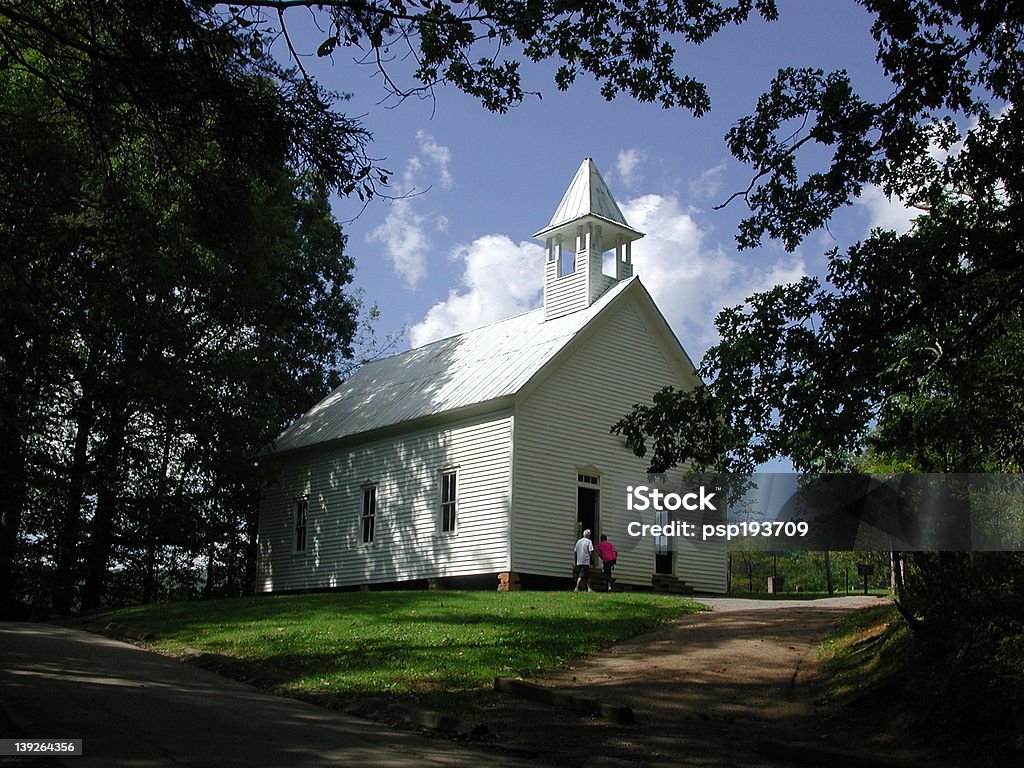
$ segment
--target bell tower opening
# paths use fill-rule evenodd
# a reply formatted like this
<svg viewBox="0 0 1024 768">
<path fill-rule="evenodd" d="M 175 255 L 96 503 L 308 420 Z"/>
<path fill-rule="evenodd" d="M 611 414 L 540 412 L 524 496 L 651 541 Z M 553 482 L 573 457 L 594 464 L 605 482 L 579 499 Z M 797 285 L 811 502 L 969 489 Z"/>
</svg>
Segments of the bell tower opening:
<svg viewBox="0 0 1024 768">
<path fill-rule="evenodd" d="M 561 277 L 572 274 L 575 270 L 575 266 L 576 252 L 574 248 L 565 246 L 566 244 L 559 242 L 557 259 L 558 261 L 558 276 Z"/>
</svg>

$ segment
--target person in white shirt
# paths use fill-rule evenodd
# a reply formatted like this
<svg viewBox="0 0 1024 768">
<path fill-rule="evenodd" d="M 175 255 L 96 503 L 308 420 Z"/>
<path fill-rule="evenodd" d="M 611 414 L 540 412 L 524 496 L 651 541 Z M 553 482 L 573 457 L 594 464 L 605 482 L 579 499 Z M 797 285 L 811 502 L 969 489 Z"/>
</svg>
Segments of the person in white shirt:
<svg viewBox="0 0 1024 768">
<path fill-rule="evenodd" d="M 594 550 L 594 546 L 591 540 L 591 530 L 585 529 L 582 536 L 576 543 L 574 549 L 574 559 L 577 577 L 574 592 L 580 591 L 581 585 L 585 584 L 588 592 L 593 592 L 589 582 L 589 571 L 591 559 L 591 554 Z"/>
</svg>

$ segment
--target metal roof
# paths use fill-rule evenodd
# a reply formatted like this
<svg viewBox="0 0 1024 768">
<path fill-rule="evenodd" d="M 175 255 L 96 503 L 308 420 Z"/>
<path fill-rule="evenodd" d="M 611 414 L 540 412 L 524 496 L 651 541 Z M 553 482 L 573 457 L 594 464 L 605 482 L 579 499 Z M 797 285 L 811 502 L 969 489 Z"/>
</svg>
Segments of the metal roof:
<svg viewBox="0 0 1024 768">
<path fill-rule="evenodd" d="M 547 228 L 554 227 L 590 214 L 599 216 L 624 226 L 628 226 L 624 216 L 609 190 L 592 159 L 588 157 L 582 162 L 564 195 Z"/>
<path fill-rule="evenodd" d="M 283 452 L 343 438 L 515 394 L 596 316 L 637 280 L 633 277 L 614 285 L 589 307 L 546 322 L 542 308 L 367 364 L 283 432 L 272 445 L 272 452 Z"/>
</svg>

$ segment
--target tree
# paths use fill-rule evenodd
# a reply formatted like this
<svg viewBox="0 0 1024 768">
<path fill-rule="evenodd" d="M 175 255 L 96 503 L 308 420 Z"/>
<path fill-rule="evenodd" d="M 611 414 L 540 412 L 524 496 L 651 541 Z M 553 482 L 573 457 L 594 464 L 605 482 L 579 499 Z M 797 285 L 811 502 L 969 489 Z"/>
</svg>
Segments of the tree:
<svg viewBox="0 0 1024 768">
<path fill-rule="evenodd" d="M 778 17 L 775 0 L 735 0 L 731 2 L 665 3 L 652 0 L 625 3 L 612 0 L 335 0 L 259 0 L 236 5 L 230 18 L 211 10 L 206 24 L 249 24 L 268 36 L 281 29 L 287 38 L 287 15 L 297 9 L 313 10 L 327 35 L 316 53 L 324 57 L 341 47 L 354 47 L 366 52 L 364 58 L 379 68 L 389 92 L 397 98 L 429 94 L 437 85 L 451 85 L 478 98 L 490 111 L 504 112 L 525 98 L 519 62 L 556 61 L 555 84 L 564 91 L 582 74 L 592 75 L 601 85 L 601 95 L 610 100 L 622 91 L 644 102 L 656 102 L 665 107 L 680 106 L 701 115 L 711 107 L 705 86 L 693 77 L 677 72 L 675 54 L 679 44 L 700 44 L 726 26 L 746 22 L 754 11 L 769 21 Z M 408 51 L 417 63 L 409 84 L 392 73 L 395 64 Z"/>
<path fill-rule="evenodd" d="M 149 477 L 157 499 L 167 499 L 170 469 L 195 470 L 189 449 L 166 436 L 189 425 L 161 403 L 171 399 L 173 387 L 136 394 L 155 350 L 171 340 L 154 344 L 159 310 L 175 316 L 165 305 L 141 314 L 140 334 L 119 335 L 134 322 L 142 293 L 114 294 L 100 312 L 91 284 L 75 286 L 75 270 L 103 265 L 96 278 L 151 278 L 166 289 L 165 273 L 120 268 L 142 252 L 117 238 L 148 232 L 150 252 L 174 229 L 146 219 L 149 204 L 174 205 L 173 194 L 146 199 L 146 179 L 134 175 L 147 167 L 161 182 L 164 169 L 181 173 L 177 189 L 201 199 L 208 168 L 246 168 L 263 184 L 270 183 L 283 159 L 296 177 L 343 195 L 372 196 L 388 174 L 366 160 L 362 129 L 334 109 L 336 99 L 307 76 L 297 56 L 295 69 L 282 68 L 268 52 L 280 37 L 291 47 L 286 21 L 298 8 L 314 12 L 327 31 L 318 54 L 357 45 L 380 67 L 390 92 L 401 99 L 448 83 L 478 97 L 486 108 L 501 112 L 525 97 L 518 61 L 557 60 L 556 86 L 566 89 L 581 73 L 597 77 L 606 99 L 624 91 L 641 100 L 703 113 L 711 106 L 703 84 L 674 68 L 677 45 L 699 44 L 725 26 L 745 22 L 754 12 L 769 20 L 778 16 L 773 0 L 742 0 L 693 4 L 495 0 L 348 0 L 324 3 L 272 0 L 228 6 L 193 0 L 115 0 L 103 3 L 15 0 L 0 7 L 0 72 L 34 84 L 53 114 L 74 128 L 63 143 L 74 145 L 92 186 L 87 196 L 72 188 L 69 204 L 104 214 L 77 217 L 59 254 L 58 275 L 72 278 L 51 293 L 60 314 L 72 287 L 66 330 L 35 315 L 16 319 L 23 324 L 3 362 L 11 387 L 4 402 L 4 493 L 13 500 L 0 521 L 0 587 L 10 595 L 12 565 L 26 503 L 33 496 L 36 521 L 62 516 L 46 523 L 59 571 L 54 600 L 64 610 L 78 575 L 71 566 L 83 537 L 83 505 L 90 505 L 91 595 L 116 542 L 106 531 L 126 507 L 122 496 Z M 407 86 L 392 76 L 392 63 L 405 46 L 418 63 Z M 48 495 L 37 494 L 36 448 L 52 474 Z M 101 464 L 113 489 L 89 485 Z M 68 393 L 71 410 L 55 412 L 55 395 Z M 145 547 L 148 574 L 153 569 L 153 537 Z M 38 286 L 14 274 L 12 285 Z M 40 266 L 37 247 L 25 264 Z M 214 210 L 224 198 L 202 198 Z"/>
<path fill-rule="evenodd" d="M 1003 2 L 920 2 L 863 2 L 874 14 L 879 63 L 896 87 L 885 103 L 870 103 L 855 94 L 845 73 L 784 69 L 759 101 L 756 113 L 739 121 L 726 138 L 734 154 L 755 168 L 751 186 L 738 193 L 753 210 L 737 236 L 741 246 L 752 246 L 767 234 L 793 247 L 870 183 L 922 210 L 913 230 L 903 236 L 878 230 L 845 253 L 830 252 L 827 279 L 810 278 L 750 297 L 745 305 L 724 310 L 715 322 L 722 338 L 701 363 L 710 389 L 661 397 L 653 410 L 639 408 L 617 426 L 642 450 L 652 440 L 656 467 L 695 458 L 707 463 L 708 448 L 679 433 L 679 417 L 697 416 L 699 424 L 715 423 L 720 460 L 741 468 L 781 455 L 808 469 L 842 469 L 870 442 L 886 452 L 906 454 L 918 470 L 973 471 L 1021 467 L 1022 428 L 1020 387 L 1020 300 L 1024 291 L 1024 270 L 1019 268 L 1022 122 L 1015 105 L 1021 101 L 1023 16 L 1019 5 Z M 801 176 L 795 161 L 810 143 L 823 147 L 832 154 L 824 169 Z"/>
<path fill-rule="evenodd" d="M 27 555 L 53 562 L 52 604 L 62 612 L 80 604 L 96 608 L 104 598 L 112 561 L 123 570 L 143 550 L 144 594 L 152 597 L 158 556 L 171 548 L 238 555 L 239 541 L 251 538 L 258 484 L 254 456 L 293 418 L 337 381 L 351 351 L 357 305 L 347 293 L 352 267 L 339 226 L 330 213 L 327 190 L 370 192 L 375 178 L 361 152 L 366 136 L 356 123 L 329 112 L 306 116 L 302 106 L 325 98 L 314 85 L 251 52 L 239 54 L 242 38 L 216 30 L 194 29 L 177 4 L 65 4 L 57 11 L 45 3 L 20 3 L 0 8 L 0 122 L 8 142 L 0 164 L 0 238 L 6 257 L 0 271 L 3 328 L 0 367 L 4 505 L 0 565 L 5 601 L 16 593 L 14 566 Z M 240 563 L 232 562 L 227 578 L 237 583 Z"/>
<path fill-rule="evenodd" d="M 751 116 L 739 120 L 726 138 L 734 155 L 754 167 L 751 184 L 731 197 L 744 199 L 752 211 L 737 235 L 741 247 L 751 247 L 768 235 L 792 249 L 871 183 L 922 212 L 906 235 L 878 229 L 845 252 L 828 253 L 828 275 L 774 288 L 722 312 L 716 320 L 721 339 L 701 363 L 708 385 L 691 393 L 662 392 L 652 406 L 639 404 L 612 429 L 628 436 L 639 456 L 652 447 L 652 469 L 693 460 L 741 470 L 779 455 L 789 457 L 799 470 L 834 471 L 862 467 L 865 455 L 886 466 L 925 472 L 1019 472 L 1024 461 L 1024 341 L 1020 309 L 1024 293 L 1021 226 L 1024 124 L 1017 109 L 1024 96 L 1024 9 L 1014 2 L 866 1 L 861 4 L 874 14 L 879 64 L 895 86 L 888 100 L 875 104 L 856 95 L 845 72 L 781 70 Z M 1002 722 L 993 701 L 1020 700 L 1021 671 L 1006 651 L 1024 623 L 1020 553 L 913 553 L 898 603 L 931 670 L 951 677 L 939 685 L 946 701 L 968 702 L 992 722 Z M 828 157 L 822 168 L 801 175 L 797 163 L 811 144 Z M 679 418 L 693 417 L 719 442 L 714 452 Z"/>
<path fill-rule="evenodd" d="M 185 427 L 180 415 L 160 411 L 151 392 L 139 397 L 122 447 L 113 403 L 137 388 L 133 366 L 162 345 L 117 336 L 139 306 L 114 295 L 109 317 L 87 312 L 95 296 L 77 290 L 76 269 L 99 252 L 79 247 L 89 211 L 129 213 L 122 202 L 146 186 L 134 175 L 133 152 L 148 146 L 151 171 L 180 170 L 179 187 L 216 211 L 226 198 L 203 194 L 207 168 L 245 169 L 257 183 L 274 187 L 283 161 L 294 178 L 343 194 L 372 195 L 387 176 L 362 153 L 366 135 L 302 69 L 284 69 L 267 52 L 280 37 L 290 46 L 286 22 L 297 9 L 313 11 L 326 31 L 318 54 L 358 45 L 382 69 L 391 92 L 401 99 L 448 83 L 478 97 L 486 108 L 502 112 L 526 95 L 517 62 L 555 60 L 560 89 L 583 73 L 596 77 L 606 98 L 622 93 L 701 114 L 711 105 L 702 83 L 674 68 L 677 46 L 701 43 L 726 25 L 778 15 L 771 0 L 685 4 L 495 0 L 350 0 L 322 3 L 274 0 L 226 6 L 191 0 L 91 3 L 15 0 L 0 7 L 0 73 L 32 83 L 75 129 L 57 144 L 75 144 L 68 157 L 92 170 L 89 196 L 61 189 L 60 173 L 39 176 L 76 215 L 71 222 L 37 208 L 8 218 L 12 253 L 27 250 L 22 231 L 43 232 L 57 244 L 49 273 L 38 242 L 4 280 L 12 300 L 23 302 L 4 319 L 14 343 L 3 351 L 3 494 L 13 500 L 0 519 L 0 586 L 10 592 L 14 545 L 24 528 L 21 516 L 39 478 L 79 477 L 81 482 L 53 481 L 46 508 L 67 510 L 57 552 L 71 553 L 82 536 L 71 511 L 100 498 L 84 479 L 103 455 L 122 467 L 196 469 L 189 441 L 160 451 L 160 435 Z M 875 237 L 834 262 L 830 284 L 812 281 L 767 295 L 723 317 L 723 341 L 704 365 L 713 387 L 704 394 L 666 398 L 667 405 L 699 414 L 726 456 L 749 465 L 763 456 L 788 453 L 802 466 L 840 466 L 877 420 L 879 446 L 908 422 L 940 439 L 973 393 L 957 389 L 954 410 L 942 410 L 943 386 L 960 387 L 955 367 L 1014 356 L 1012 306 L 1021 285 L 1014 264 L 1020 163 L 1003 147 L 1018 147 L 1020 9 L 1014 3 L 863 0 L 874 17 L 880 64 L 895 84 L 891 97 L 879 104 L 858 97 L 844 72 L 782 70 L 751 116 L 739 121 L 726 139 L 735 156 L 753 165 L 752 184 L 739 194 L 753 209 L 739 234 L 742 246 L 768 235 L 793 246 L 869 183 L 928 211 L 934 228 L 913 242 Z M 795 161 L 811 143 L 825 148 L 831 159 L 822 170 L 801 177 Z M 1005 341 L 968 360 L 950 354 L 994 329 Z M 118 229 L 95 228 L 107 251 L 135 228 L 127 214 Z M 392 69 L 396 54 L 411 50 L 418 65 L 406 85 Z M 892 280 L 918 269 L 928 276 L 924 291 L 901 289 Z M 48 454 L 55 440 L 66 442 L 61 461 L 41 469 L 27 457 Z M 72 391 L 75 410 L 54 414 L 54 393 Z M 32 169 L 47 167 L 38 144 L 24 147 Z M 676 450 L 666 432 L 664 460 L 677 461 L 696 446 Z M 33 202 L 44 199 L 12 165 L 11 172 Z M 879 318 L 857 305 L 860 292 L 870 292 Z M 161 241 L 169 230 L 149 221 L 141 230 Z M 949 288 L 960 298 L 955 312 L 941 312 Z M 719 461 L 712 444 L 696 451 L 709 466 Z M 1004 429 L 1010 447 L 992 459 L 1005 462 L 1019 436 Z M 199 221 L 181 239 L 211 235 Z M 322 373 L 301 378 L 303 386 L 323 386 Z M 84 319 L 95 335 L 82 338 L 73 331 Z M 850 333 L 865 318 L 876 335 Z M 152 485 L 157 499 L 168 493 L 167 478 Z M 91 348 L 117 351 L 113 359 L 92 357 Z M 81 314 L 61 314 L 69 294 Z M 953 265 L 956 277 L 943 283 L 943 265 Z M 153 198 L 173 209 L 173 194 Z M 132 210 L 145 223 L 147 202 Z M 15 128 L 31 138 L 31 120 Z M 144 268 L 125 277 L 151 277 Z M 220 254 L 227 241 L 208 244 Z M 945 263 L 928 255 L 938 247 Z M 985 402 L 1001 398 L 997 386 Z M 977 124 L 966 134 L 963 119 Z"/>
<path fill-rule="evenodd" d="M 342 254 L 343 239 L 328 210 L 326 192 L 371 197 L 388 176 L 364 155 L 366 134 L 302 68 L 283 68 L 269 52 L 280 36 L 290 46 L 286 20 L 298 7 L 314 11 L 329 31 L 318 52 L 327 56 L 339 46 L 361 46 L 377 61 L 393 94 L 403 98 L 447 82 L 478 97 L 486 108 L 501 112 L 524 97 L 517 60 L 560 60 L 556 84 L 563 89 L 582 71 L 600 78 L 607 99 L 624 90 L 640 99 L 704 112 L 710 104 L 702 84 L 673 70 L 673 37 L 697 44 L 725 25 L 776 13 L 770 0 L 684 5 L 491 1 L 360 0 L 322 4 L 290 0 L 225 6 L 194 0 L 113 0 L 101 3 L 14 0 L 0 6 L 0 78 L 3 130 L 13 138 L 6 159 L 0 237 L 11 258 L 0 273 L 4 311 L 0 409 L 3 510 L 0 526 L 0 594 L 5 602 L 17 591 L 13 573 L 18 560 L 53 562 L 52 602 L 63 613 L 77 604 L 95 608 L 104 597 L 111 562 L 150 599 L 162 551 L 205 555 L 207 595 L 220 560 L 233 581 L 241 538 L 252 563 L 253 455 L 285 423 L 336 379 L 350 348 L 354 304 L 343 292 L 352 266 Z M 415 49 L 417 67 L 407 88 L 391 77 L 389 59 L 397 44 Z"/>
</svg>

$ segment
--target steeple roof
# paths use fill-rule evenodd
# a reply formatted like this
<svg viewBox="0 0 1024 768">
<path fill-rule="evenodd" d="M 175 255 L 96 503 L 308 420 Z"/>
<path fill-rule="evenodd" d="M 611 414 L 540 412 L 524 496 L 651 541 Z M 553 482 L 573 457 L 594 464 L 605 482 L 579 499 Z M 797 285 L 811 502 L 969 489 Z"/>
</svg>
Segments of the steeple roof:
<svg viewBox="0 0 1024 768">
<path fill-rule="evenodd" d="M 588 157 L 582 162 L 550 221 L 549 225 L 533 236 L 541 237 L 562 227 L 567 224 L 590 216 L 615 224 L 639 236 L 643 235 L 630 227 L 592 159 Z"/>
</svg>

